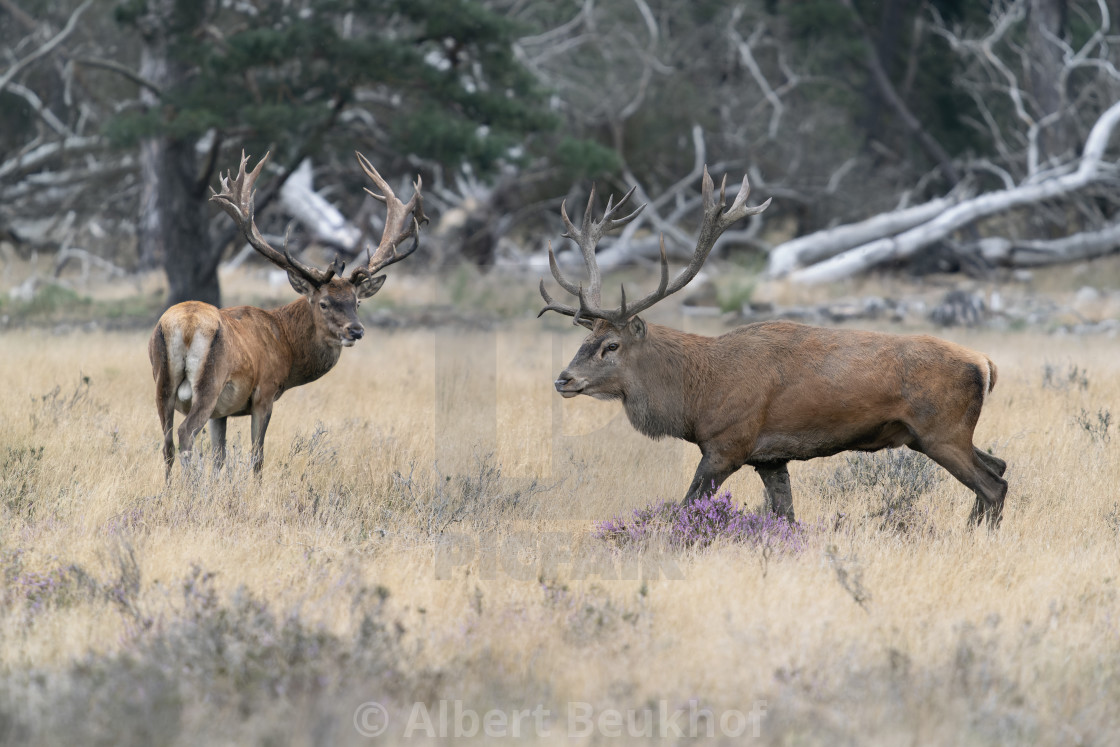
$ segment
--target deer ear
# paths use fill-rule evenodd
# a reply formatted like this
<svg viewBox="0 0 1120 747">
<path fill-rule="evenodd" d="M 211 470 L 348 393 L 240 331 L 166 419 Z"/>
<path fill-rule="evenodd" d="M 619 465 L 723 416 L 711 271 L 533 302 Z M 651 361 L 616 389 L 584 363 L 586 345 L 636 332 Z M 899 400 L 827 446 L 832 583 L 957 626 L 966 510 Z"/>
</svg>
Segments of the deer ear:
<svg viewBox="0 0 1120 747">
<path fill-rule="evenodd" d="M 640 317 L 635 317 L 628 322 L 628 330 L 634 338 L 640 340 L 644 338 L 647 330 L 645 322 Z"/>
<path fill-rule="evenodd" d="M 368 298 L 379 291 L 387 279 L 387 275 L 382 275 L 375 277 L 367 277 L 360 282 L 356 288 L 357 297 L 360 299 Z"/>
<path fill-rule="evenodd" d="M 316 289 L 306 278 L 292 270 L 288 270 L 287 273 L 291 287 L 299 294 L 309 297 Z"/>
</svg>

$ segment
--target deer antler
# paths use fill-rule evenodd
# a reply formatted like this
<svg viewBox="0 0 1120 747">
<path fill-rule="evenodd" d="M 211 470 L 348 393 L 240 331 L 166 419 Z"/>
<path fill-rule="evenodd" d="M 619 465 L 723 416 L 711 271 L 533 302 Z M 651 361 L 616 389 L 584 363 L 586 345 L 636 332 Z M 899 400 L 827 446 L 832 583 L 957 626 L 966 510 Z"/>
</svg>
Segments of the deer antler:
<svg viewBox="0 0 1120 747">
<path fill-rule="evenodd" d="M 385 225 L 378 248 L 369 258 L 366 266 L 356 268 L 351 274 L 350 279 L 353 283 L 359 282 L 363 276 L 373 276 L 382 269 L 405 258 L 418 248 L 420 226 L 429 221 L 423 210 L 422 179 L 419 175 L 413 184 L 414 194 L 407 203 L 402 203 L 397 197 L 388 183 L 362 154 L 356 151 L 356 156 L 362 169 L 380 191 L 381 195 L 365 187 L 365 191 L 375 199 L 385 204 L 387 209 Z M 410 237 L 414 238 L 412 243 L 404 252 L 397 253 L 398 246 Z"/>
<path fill-rule="evenodd" d="M 750 192 L 748 178 L 744 176 L 739 192 L 730 207 L 726 209 L 726 174 L 721 183 L 718 201 L 714 198 L 714 184 L 705 166 L 702 181 L 703 216 L 694 253 L 687 267 L 670 283 L 663 234 L 660 243 L 661 278 L 658 289 L 628 306 L 624 286 L 621 290 L 621 306 L 615 309 L 603 310 L 600 299 L 601 279 L 594 253 L 597 243 L 604 231 L 625 225 L 640 213 L 644 205 L 625 218 L 611 221 L 611 213 L 629 198 L 634 189 L 627 193 L 612 210 L 610 200 L 603 218 L 598 224 L 591 224 L 589 217 L 594 196 L 594 190 L 584 219 L 582 230 L 577 231 L 567 217 L 562 204 L 561 215 L 569 231 L 564 236 L 573 239 L 580 246 L 589 275 L 589 291 L 563 277 L 557 264 L 550 243 L 549 248 L 550 269 L 560 286 L 579 298 L 579 307 L 563 305 L 550 298 L 541 279 L 540 291 L 547 305 L 538 316 L 550 310 L 574 317 L 573 324 L 592 319 L 602 319 L 620 327 L 629 320 L 662 299 L 680 290 L 698 274 L 720 235 L 731 225 L 742 218 L 760 213 L 770 205 L 770 198 L 757 207 L 747 207 L 746 202 Z"/>
<path fill-rule="evenodd" d="M 540 292 L 547 305 L 538 315 L 550 310 L 574 317 L 574 323 L 580 323 L 581 318 L 595 316 L 584 311 L 598 308 L 601 302 L 601 276 L 595 255 L 597 244 L 605 233 L 627 225 L 643 211 L 646 205 L 641 205 L 624 217 L 614 219 L 614 215 L 630 198 L 637 187 L 631 188 L 617 203 L 613 203 L 613 196 L 609 197 L 602 217 L 597 223 L 592 220 L 595 198 L 595 187 L 591 191 L 580 228 L 576 228 L 566 212 L 566 201 L 562 202 L 560 213 L 567 231 L 562 236 L 570 239 L 580 247 L 589 276 L 588 288 L 586 293 L 582 286 L 572 282 L 565 277 L 560 269 L 550 242 L 548 246 L 549 263 L 552 274 L 563 289 L 580 298 L 581 304 L 578 308 L 556 303 L 547 292 L 542 278 L 540 285 Z"/>
<path fill-rule="evenodd" d="M 343 266 L 338 256 L 325 271 L 303 264 L 291 256 L 285 239 L 284 252 L 278 251 L 266 242 L 255 225 L 254 189 L 255 183 L 270 154 L 266 154 L 250 172 L 246 173 L 248 159 L 243 150 L 238 174 L 232 181 L 230 172 L 220 178 L 221 193 L 212 191 L 210 199 L 231 216 L 250 245 L 259 253 L 282 269 L 295 272 L 316 287 L 326 284 L 337 274 L 341 274 Z"/>
</svg>

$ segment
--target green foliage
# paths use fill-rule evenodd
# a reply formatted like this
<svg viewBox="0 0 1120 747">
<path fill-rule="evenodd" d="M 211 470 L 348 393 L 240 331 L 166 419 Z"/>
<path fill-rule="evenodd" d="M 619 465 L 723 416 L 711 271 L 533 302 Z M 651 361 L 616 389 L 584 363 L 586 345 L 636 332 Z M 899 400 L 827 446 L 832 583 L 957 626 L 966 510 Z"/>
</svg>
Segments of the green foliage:
<svg viewBox="0 0 1120 747">
<path fill-rule="evenodd" d="M 758 280 L 756 276 L 736 276 L 718 287 L 717 294 L 719 307 L 722 312 L 736 312 L 742 310 L 752 299 L 757 286 Z"/>
<path fill-rule="evenodd" d="M 425 157 L 446 163 L 454 163 L 457 158 L 464 158 L 485 172 L 492 168 L 513 144 L 513 141 L 499 133 L 491 133 L 468 120 L 445 116 L 443 112 L 433 107 L 426 107 L 411 116 L 394 123 L 393 131 L 396 139 L 410 152 L 422 153 Z"/>
<path fill-rule="evenodd" d="M 154 321 L 164 308 L 161 294 L 129 296 L 117 299 L 94 299 L 60 284 L 46 283 L 37 289 L 31 300 L 11 300 L 0 298 L 0 311 L 16 320 L 34 322 L 88 322 L 93 319 L 134 320 L 147 324 Z"/>
<path fill-rule="evenodd" d="M 51 283 L 42 286 L 29 301 L 14 303 L 12 311 L 17 316 L 43 316 L 53 314 L 65 309 L 90 305 L 90 299 L 62 285 Z"/>
<path fill-rule="evenodd" d="M 518 27 L 480 2 L 464 0 L 430 0 L 369 3 L 353 0 L 309 0 L 303 3 L 263 3 L 250 15 L 237 8 L 213 8 L 205 19 L 178 3 L 163 25 L 177 30 L 170 45 L 173 62 L 187 71 L 180 82 L 165 89 L 159 110 L 121 113 L 106 127 L 106 134 L 119 146 L 159 133 L 175 139 L 196 139 L 211 130 L 234 134 L 248 150 L 298 151 L 333 124 L 341 103 L 353 107 L 357 88 L 378 92 L 361 103 L 381 124 L 378 129 L 391 139 L 383 145 L 396 152 L 416 154 L 455 167 L 466 160 L 485 173 L 536 133 L 554 130 L 557 120 L 543 108 L 544 97 L 532 77 L 512 56 L 511 41 Z M 117 20 L 135 27 L 151 22 L 145 4 L 131 1 L 117 5 Z M 226 30 L 220 38 L 199 31 L 204 23 Z"/>
<path fill-rule="evenodd" d="M 552 151 L 552 162 L 561 169 L 565 180 L 572 181 L 587 179 L 600 179 L 617 173 L 621 166 L 621 160 L 617 152 L 592 140 L 564 136 Z"/>
<path fill-rule="evenodd" d="M 138 22 L 142 15 L 147 12 L 147 4 L 146 0 L 124 0 L 118 3 L 114 9 L 114 20 L 121 25 L 132 25 Z"/>
</svg>

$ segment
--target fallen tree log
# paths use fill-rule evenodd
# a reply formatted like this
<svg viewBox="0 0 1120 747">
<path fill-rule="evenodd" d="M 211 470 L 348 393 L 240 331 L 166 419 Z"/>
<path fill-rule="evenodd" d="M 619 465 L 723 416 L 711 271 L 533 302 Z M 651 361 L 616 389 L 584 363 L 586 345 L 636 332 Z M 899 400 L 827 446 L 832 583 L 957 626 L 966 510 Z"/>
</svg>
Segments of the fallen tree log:
<svg viewBox="0 0 1120 747">
<path fill-rule="evenodd" d="M 877 215 L 862 221 L 822 230 L 784 242 L 773 249 L 768 257 L 768 274 L 773 278 L 782 278 L 801 268 L 817 263 L 853 248 L 883 237 L 893 235 L 929 221 L 959 202 L 963 195 L 950 195 L 907 208 Z"/>
<path fill-rule="evenodd" d="M 1044 177 L 1016 186 L 983 194 L 961 202 L 928 221 L 893 236 L 882 238 L 866 243 L 811 266 L 792 272 L 789 278 L 795 282 L 809 284 L 831 282 L 854 276 L 887 262 L 910 258 L 916 253 L 987 216 L 1065 196 L 1116 174 L 1115 165 L 1102 162 L 1112 133 L 1120 119 L 1120 101 L 1111 105 L 1098 119 L 1088 135 L 1078 169 L 1057 175 Z"/>
<path fill-rule="evenodd" d="M 973 252 L 991 264 L 1018 268 L 1042 266 L 1087 260 L 1108 255 L 1120 251 L 1120 222 L 1096 231 L 1083 232 L 1059 239 L 1041 240 L 1012 239 L 1001 237 L 992 237 L 961 246 L 959 252 Z"/>
</svg>

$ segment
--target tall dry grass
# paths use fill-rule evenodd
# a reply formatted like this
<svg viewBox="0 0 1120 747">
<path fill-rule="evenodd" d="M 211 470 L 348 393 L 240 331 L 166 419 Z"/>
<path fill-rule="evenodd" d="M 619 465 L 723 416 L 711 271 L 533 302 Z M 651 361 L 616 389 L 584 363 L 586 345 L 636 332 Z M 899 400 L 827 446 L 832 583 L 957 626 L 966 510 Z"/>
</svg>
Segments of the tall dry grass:
<svg viewBox="0 0 1120 747">
<path fill-rule="evenodd" d="M 6 333 L 0 340 L 0 737 L 4 743 L 369 743 L 354 725 L 355 708 L 368 700 L 383 703 L 391 720 L 382 742 L 440 741 L 414 725 L 416 703 L 485 712 L 548 710 L 549 719 L 521 721 L 519 734 L 527 742 L 610 742 L 613 708 L 657 738 L 688 742 L 692 707 L 702 741 L 780 744 L 1105 744 L 1120 739 L 1120 490 L 1117 426 L 1105 422 L 1120 402 L 1120 357 L 1112 340 L 1056 338 L 1039 333 L 958 333 L 953 338 L 991 354 L 1000 379 L 981 419 L 976 442 L 1008 460 L 1010 491 L 1000 532 L 965 530 L 972 497 L 962 485 L 902 464 L 888 486 L 851 477 L 869 467 L 844 455 L 791 466 L 796 511 L 811 532 L 808 550 L 790 555 L 725 543 L 700 551 L 660 547 L 620 551 L 593 536 L 593 522 L 684 493 L 699 453 L 691 444 L 649 441 L 632 430 L 616 404 L 556 398 L 550 382 L 580 342 L 569 326 L 511 323 L 487 332 L 452 330 L 373 332 L 320 381 L 285 394 L 274 409 L 260 481 L 247 471 L 248 427 L 244 419 L 229 427 L 233 457 L 226 473 L 164 483 L 145 334 Z M 748 469 L 727 482 L 735 498 L 751 508 L 762 504 L 761 483 Z M 734 711 L 756 719 L 760 730 L 735 739 L 718 719 Z M 924 487 L 906 498 L 907 522 L 890 521 L 885 509 L 913 479 Z M 579 714 L 603 719 L 585 736 Z"/>
</svg>

